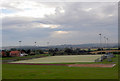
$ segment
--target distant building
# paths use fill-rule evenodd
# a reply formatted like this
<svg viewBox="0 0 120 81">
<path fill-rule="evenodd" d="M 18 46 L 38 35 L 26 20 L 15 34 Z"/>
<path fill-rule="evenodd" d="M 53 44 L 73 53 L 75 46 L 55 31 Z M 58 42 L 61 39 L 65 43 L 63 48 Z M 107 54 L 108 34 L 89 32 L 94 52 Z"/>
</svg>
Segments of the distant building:
<svg viewBox="0 0 120 81">
<path fill-rule="evenodd" d="M 96 54 L 100 54 L 101 52 L 105 54 L 105 53 L 109 53 L 120 52 L 120 50 L 104 50 L 100 51 L 94 51 L 89 53 Z"/>
<path fill-rule="evenodd" d="M 44 52 L 44 54 L 48 54 L 50 52 Z"/>
<path fill-rule="evenodd" d="M 15 57 L 26 56 L 29 55 L 23 52 L 21 54 L 21 51 L 11 51 L 10 54 L 10 56 Z"/>
<path fill-rule="evenodd" d="M 3 57 L 6 57 L 7 55 L 5 51 L 2 51 L 1 53 Z"/>
<path fill-rule="evenodd" d="M 10 54 L 10 56 L 20 56 L 21 52 L 19 51 L 11 51 Z"/>
<path fill-rule="evenodd" d="M 35 52 L 30 52 L 30 55 L 35 55 Z"/>
</svg>

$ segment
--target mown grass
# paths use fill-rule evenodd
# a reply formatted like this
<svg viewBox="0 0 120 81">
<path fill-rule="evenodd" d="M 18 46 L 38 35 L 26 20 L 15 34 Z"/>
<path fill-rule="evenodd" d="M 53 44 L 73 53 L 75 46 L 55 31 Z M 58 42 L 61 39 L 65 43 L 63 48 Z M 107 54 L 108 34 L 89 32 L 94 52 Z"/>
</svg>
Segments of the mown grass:
<svg viewBox="0 0 120 81">
<path fill-rule="evenodd" d="M 33 65 L 21 65 L 9 64 L 11 65 L 7 64 L 3 64 L 3 71 L 2 75 L 3 77 L 1 78 L 6 79 L 117 79 L 118 75 L 117 73 L 117 69 L 116 67 L 110 68 L 96 68 L 80 67 L 75 67 L 59 66 L 43 66 L 43 65 L 41 66 L 37 65 L 39 66 Z"/>
<path fill-rule="evenodd" d="M 47 54 L 39 54 L 37 55 L 32 55 L 20 57 L 2 57 L 2 60 L 10 60 L 15 59 L 19 60 L 25 58 L 32 58 L 42 56 L 50 56 Z"/>
<path fill-rule="evenodd" d="M 93 67 L 95 68 L 89 67 L 75 67 L 61 66 L 57 66 L 41 65 L 27 65 L 11 64 L 3 64 L 3 68 L 2 72 L 3 70 L 2 77 L 4 79 L 118 79 L 118 65 L 117 60 L 118 62 L 118 56 L 114 58 L 113 57 L 113 61 L 109 63 L 112 63 L 113 63 L 113 62 L 117 64 L 115 67 L 111 68 L 97 68 Z M 107 63 L 108 63 L 106 60 L 101 63 Z"/>
</svg>

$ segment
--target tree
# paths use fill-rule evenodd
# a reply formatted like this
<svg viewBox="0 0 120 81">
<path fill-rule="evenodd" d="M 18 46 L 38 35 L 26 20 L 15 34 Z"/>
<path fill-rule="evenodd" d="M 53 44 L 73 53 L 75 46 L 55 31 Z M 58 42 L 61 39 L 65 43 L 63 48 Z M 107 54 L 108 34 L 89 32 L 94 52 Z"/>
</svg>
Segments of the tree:
<svg viewBox="0 0 120 81">
<path fill-rule="evenodd" d="M 53 56 L 55 56 L 56 55 L 55 51 L 52 55 Z"/>
<path fill-rule="evenodd" d="M 69 48 L 66 48 L 64 52 L 68 54 L 69 55 L 73 53 L 73 50 Z"/>
<path fill-rule="evenodd" d="M 6 51 L 6 54 L 8 58 L 10 55 L 10 51 Z"/>
<path fill-rule="evenodd" d="M 30 48 L 29 50 L 26 51 L 27 54 L 30 54 L 31 52 Z"/>
<path fill-rule="evenodd" d="M 74 51 L 78 54 L 79 54 L 81 50 L 82 49 L 78 48 Z"/>
<path fill-rule="evenodd" d="M 53 51 L 58 52 L 59 51 L 58 48 L 54 48 L 56 49 Z"/>
<path fill-rule="evenodd" d="M 49 49 L 49 54 L 56 55 L 54 54 L 55 52 L 53 49 Z"/>
<path fill-rule="evenodd" d="M 120 50 L 120 47 L 117 49 Z"/>
<path fill-rule="evenodd" d="M 21 52 L 22 53 L 26 53 L 26 50 L 22 49 Z"/>
<path fill-rule="evenodd" d="M 18 49 L 14 48 L 9 49 L 12 51 L 16 51 Z"/>
<path fill-rule="evenodd" d="M 103 48 L 98 48 L 97 51 L 99 51 L 103 50 Z"/>
<path fill-rule="evenodd" d="M 49 49 L 49 53 L 53 53 L 55 51 L 53 49 Z"/>
<path fill-rule="evenodd" d="M 40 54 L 43 54 L 44 52 L 42 50 L 38 50 Z"/>
<path fill-rule="evenodd" d="M 91 50 L 92 49 L 88 48 L 88 52 L 91 52 Z"/>
</svg>

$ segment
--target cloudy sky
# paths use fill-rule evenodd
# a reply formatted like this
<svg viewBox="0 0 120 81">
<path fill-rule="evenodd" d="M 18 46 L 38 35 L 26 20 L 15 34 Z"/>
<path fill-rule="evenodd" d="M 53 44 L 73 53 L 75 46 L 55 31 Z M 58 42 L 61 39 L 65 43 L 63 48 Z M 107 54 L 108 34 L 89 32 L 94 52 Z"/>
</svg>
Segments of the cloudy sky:
<svg viewBox="0 0 120 81">
<path fill-rule="evenodd" d="M 14 1 L 10 0 L 6 0 L 2 2 L 2 7 L 0 8 L 2 11 L 2 17 L 1 15 L 2 21 L 2 31 L 2 38 L 3 38 L 2 42 L 3 46 L 14 46 L 19 45 L 18 41 L 22 41 L 22 45 L 34 45 L 34 41 L 38 43 L 36 44 L 42 46 L 47 45 L 47 42 L 50 42 L 50 45 L 71 44 L 76 44 L 95 43 L 99 43 L 99 33 L 103 34 L 102 35 L 102 38 L 105 36 L 109 38 L 109 42 L 112 43 L 117 43 L 118 39 L 118 22 L 117 17 L 118 13 L 117 8 L 117 3 L 109 2 L 65 2 L 41 2 L 38 0 L 29 0 L 31 1 L 25 0 L 20 0 Z M 106 41 L 104 40 L 106 39 L 102 39 L 102 42 Z"/>
</svg>

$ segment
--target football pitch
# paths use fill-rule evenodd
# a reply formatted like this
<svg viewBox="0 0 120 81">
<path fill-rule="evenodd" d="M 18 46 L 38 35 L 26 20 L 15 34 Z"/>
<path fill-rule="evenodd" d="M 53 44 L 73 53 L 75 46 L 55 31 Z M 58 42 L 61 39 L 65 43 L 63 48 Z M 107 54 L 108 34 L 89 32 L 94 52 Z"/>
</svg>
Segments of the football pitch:
<svg viewBox="0 0 120 81">
<path fill-rule="evenodd" d="M 14 63 L 67 63 L 80 62 L 94 62 L 96 59 L 101 57 L 101 55 L 65 55 L 61 56 L 51 56 L 40 58 L 26 60 L 11 62 Z"/>
</svg>

